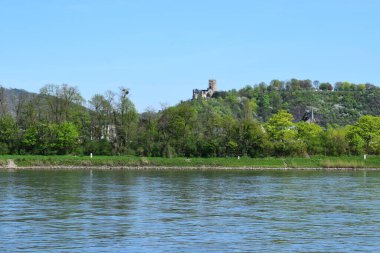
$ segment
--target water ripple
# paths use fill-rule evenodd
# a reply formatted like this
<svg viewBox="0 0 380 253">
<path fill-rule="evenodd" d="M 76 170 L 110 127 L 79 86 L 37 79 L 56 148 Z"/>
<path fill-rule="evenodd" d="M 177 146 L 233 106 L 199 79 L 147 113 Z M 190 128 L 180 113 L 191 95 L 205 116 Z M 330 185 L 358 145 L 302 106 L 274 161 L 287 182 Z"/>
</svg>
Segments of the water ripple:
<svg viewBox="0 0 380 253">
<path fill-rule="evenodd" d="M 87 171 L 19 171 L 12 173 L 0 172 L 0 252 L 197 252 L 380 252 L 380 172 L 316 172 L 216 171 L 95 171 L 91 174 Z"/>
</svg>

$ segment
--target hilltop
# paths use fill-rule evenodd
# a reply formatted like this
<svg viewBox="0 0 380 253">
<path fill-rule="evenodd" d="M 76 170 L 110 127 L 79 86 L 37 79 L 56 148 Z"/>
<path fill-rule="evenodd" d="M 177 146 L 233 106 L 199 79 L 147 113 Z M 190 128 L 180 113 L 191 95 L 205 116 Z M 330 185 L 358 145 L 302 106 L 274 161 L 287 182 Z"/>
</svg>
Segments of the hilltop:
<svg viewBox="0 0 380 253">
<path fill-rule="evenodd" d="M 9 113 L 10 114 L 16 117 L 17 111 L 21 109 L 20 108 L 22 105 L 23 101 L 27 100 L 33 96 L 37 95 L 37 94 L 29 92 L 25 90 L 12 88 L 8 89 L 0 86 L 0 115 Z"/>
<path fill-rule="evenodd" d="M 204 90 L 193 90 L 193 100 L 183 101 L 179 104 L 186 104 L 195 107 L 198 112 L 206 110 L 218 111 L 222 116 L 230 116 L 237 119 L 253 118 L 261 122 L 265 122 L 274 114 L 281 110 L 289 111 L 293 116 L 295 123 L 307 119 L 311 120 L 315 123 L 324 127 L 335 124 L 342 126 L 355 123 L 362 115 L 367 115 L 380 116 L 380 88 L 370 83 L 362 84 L 357 84 L 346 82 L 339 82 L 334 85 L 327 83 L 321 83 L 317 81 L 292 79 L 288 81 L 273 80 L 269 84 L 261 83 L 252 86 L 248 85 L 243 88 L 226 91 L 216 91 L 216 80 L 210 80 L 209 88 Z"/>
<path fill-rule="evenodd" d="M 248 109 L 247 106 L 249 103 L 251 116 L 262 122 L 266 121 L 274 114 L 281 110 L 286 110 L 292 114 L 295 122 L 301 121 L 306 112 L 313 112 L 316 123 L 323 126 L 330 124 L 344 125 L 356 123 L 360 116 L 367 115 L 380 116 L 380 88 L 372 84 L 355 84 L 347 82 L 339 82 L 334 85 L 327 83 L 320 83 L 317 81 L 293 79 L 287 82 L 276 80 L 271 81 L 269 85 L 263 83 L 253 86 L 247 86 L 239 90 L 223 91 L 217 92 L 212 96 L 219 102 L 209 102 L 219 106 L 228 107 L 230 112 L 237 118 L 243 118 Z"/>
</svg>

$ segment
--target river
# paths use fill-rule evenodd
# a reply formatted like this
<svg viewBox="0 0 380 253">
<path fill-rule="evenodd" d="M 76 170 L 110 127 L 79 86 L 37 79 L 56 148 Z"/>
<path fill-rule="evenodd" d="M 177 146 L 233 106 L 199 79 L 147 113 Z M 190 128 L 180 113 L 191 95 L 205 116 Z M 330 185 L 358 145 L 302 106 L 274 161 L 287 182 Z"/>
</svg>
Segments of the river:
<svg viewBox="0 0 380 253">
<path fill-rule="evenodd" d="M 0 252 L 226 252 L 380 252 L 380 171 L 197 171 L 178 171 L 174 170 L 160 171 L 104 171 L 74 170 L 66 171 L 28 171 L 0 172 Z"/>
</svg>

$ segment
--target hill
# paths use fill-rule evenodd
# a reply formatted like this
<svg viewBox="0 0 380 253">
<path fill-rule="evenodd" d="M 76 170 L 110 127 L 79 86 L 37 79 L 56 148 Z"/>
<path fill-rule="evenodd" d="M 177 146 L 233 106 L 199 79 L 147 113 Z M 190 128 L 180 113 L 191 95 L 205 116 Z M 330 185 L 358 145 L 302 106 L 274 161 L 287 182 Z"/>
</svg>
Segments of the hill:
<svg viewBox="0 0 380 253">
<path fill-rule="evenodd" d="M 262 122 L 266 121 L 274 114 L 281 110 L 289 111 L 293 116 L 296 122 L 301 121 L 306 112 L 313 112 L 317 124 L 324 126 L 331 124 L 336 124 L 342 126 L 355 123 L 362 115 L 367 115 L 380 116 L 380 88 L 370 84 L 357 85 L 345 82 L 336 84 L 334 89 L 330 83 L 317 84 L 319 85 L 313 88 L 311 80 L 299 80 L 293 79 L 288 82 L 282 82 L 274 79 L 269 85 L 262 83 L 255 86 L 247 86 L 237 91 L 233 90 L 225 92 L 216 92 L 213 97 L 219 99 L 219 103 L 230 108 L 234 113 L 235 117 L 242 118 L 245 105 L 249 102 L 252 108 L 253 116 Z M 329 89 L 323 87 L 330 87 Z"/>
<path fill-rule="evenodd" d="M 24 101 L 32 97 L 33 96 L 37 95 L 37 94 L 26 91 L 22 89 L 13 89 L 15 88 L 8 89 L 0 86 L 0 114 L 3 115 L 8 113 L 14 116 L 16 116 L 17 112 L 20 108 L 19 108 L 23 102 Z"/>
<path fill-rule="evenodd" d="M 150 115 L 149 122 L 154 122 L 157 126 L 156 135 L 142 124 L 140 132 L 151 133 L 151 138 L 156 140 L 152 146 L 139 146 L 143 154 L 148 154 L 171 156 L 229 156 L 233 155 L 266 156 L 312 155 L 317 154 L 331 155 L 370 154 L 380 153 L 380 90 L 377 86 L 370 84 L 354 84 L 346 82 L 336 83 L 334 88 L 330 83 L 314 83 L 309 80 L 301 80 L 293 79 L 287 82 L 275 80 L 268 85 L 263 83 L 253 86 L 247 86 L 239 90 L 235 90 L 214 92 L 211 98 L 198 98 L 182 102 L 175 106 L 158 113 L 155 118 Z"/>
<path fill-rule="evenodd" d="M 157 112 L 152 110 L 138 114 L 125 89 L 121 89 L 117 92 L 108 91 L 104 94 L 95 94 L 88 103 L 90 108 L 83 107 L 83 100 L 77 88 L 65 84 L 44 86 L 38 95 L 15 89 L 1 89 L 0 118 L 0 154 L 40 154 L 44 155 L 65 154 L 88 155 L 92 153 L 96 155 L 127 155 L 177 157 L 175 156 L 200 157 L 249 156 L 254 157 L 276 156 L 343 155 L 380 154 L 380 88 L 370 84 L 335 83 L 335 87 L 328 83 L 313 83 L 309 80 L 293 79 L 287 82 L 275 80 L 268 85 L 263 83 L 253 86 L 247 86 L 239 90 L 213 92 L 208 96 L 185 101 Z"/>
</svg>

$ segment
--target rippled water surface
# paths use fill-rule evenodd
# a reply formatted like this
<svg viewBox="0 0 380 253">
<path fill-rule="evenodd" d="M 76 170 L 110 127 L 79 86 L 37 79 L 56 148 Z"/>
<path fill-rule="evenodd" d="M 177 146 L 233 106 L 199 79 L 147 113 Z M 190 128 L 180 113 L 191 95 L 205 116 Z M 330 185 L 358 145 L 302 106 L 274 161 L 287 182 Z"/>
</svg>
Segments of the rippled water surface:
<svg viewBox="0 0 380 253">
<path fill-rule="evenodd" d="M 0 172 L 0 252 L 198 252 L 380 252 L 380 172 L 372 171 L 348 172 L 302 171 L 118 171 L 18 171 L 14 172 Z"/>
</svg>

